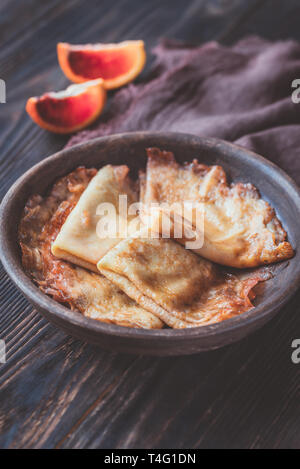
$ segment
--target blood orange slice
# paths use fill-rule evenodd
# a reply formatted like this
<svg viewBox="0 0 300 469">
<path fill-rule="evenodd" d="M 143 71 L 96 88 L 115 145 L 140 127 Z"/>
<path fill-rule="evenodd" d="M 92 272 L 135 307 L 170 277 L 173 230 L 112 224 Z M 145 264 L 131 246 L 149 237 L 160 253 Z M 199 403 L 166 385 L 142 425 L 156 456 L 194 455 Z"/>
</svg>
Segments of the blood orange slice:
<svg viewBox="0 0 300 469">
<path fill-rule="evenodd" d="M 106 89 L 112 89 L 117 88 L 133 80 L 140 73 L 144 66 L 146 59 L 146 55 L 143 41 L 138 40 L 136 41 L 127 41 L 116 44 L 73 45 L 66 43 L 58 43 L 57 47 L 57 51 L 59 63 L 65 75 L 73 82 L 78 83 L 93 79 L 102 78 Z"/>
<path fill-rule="evenodd" d="M 52 132 L 65 134 L 72 133 L 85 127 L 92 123 L 100 114 L 104 106 L 106 99 L 106 91 L 103 85 L 103 79 L 98 79 L 77 85 L 71 85 L 65 91 L 47 93 L 40 97 L 32 97 L 27 102 L 26 109 L 31 118 L 41 127 Z"/>
</svg>

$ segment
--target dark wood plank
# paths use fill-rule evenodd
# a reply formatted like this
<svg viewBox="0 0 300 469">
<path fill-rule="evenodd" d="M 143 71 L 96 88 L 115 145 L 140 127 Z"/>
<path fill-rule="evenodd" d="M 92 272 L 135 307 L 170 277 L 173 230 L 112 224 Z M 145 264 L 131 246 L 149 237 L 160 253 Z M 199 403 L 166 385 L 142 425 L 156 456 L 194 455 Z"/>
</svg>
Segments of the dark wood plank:
<svg viewBox="0 0 300 469">
<path fill-rule="evenodd" d="M 300 12 L 300 3 L 296 0 L 289 0 L 285 3 L 280 0 L 262 0 L 262 2 L 257 1 L 258 5 L 250 9 L 246 15 L 242 14 L 239 20 L 236 21 L 225 33 L 220 35 L 222 42 L 230 44 L 237 40 L 241 37 L 247 35 L 258 35 L 272 40 L 287 39 L 300 39 L 300 31 L 297 25 Z"/>
<path fill-rule="evenodd" d="M 154 447 L 158 448 L 261 447 L 300 448 L 299 368 L 291 362 L 291 341 L 299 336 L 300 318 L 298 312 L 299 294 L 271 324 L 242 342 L 214 352 L 197 356 L 176 358 L 154 358 L 123 355 L 105 352 L 64 335 L 37 314 L 0 269 L 0 338 L 7 341 L 8 363 L 0 366 L 0 447 L 23 448 L 117 448 Z M 299 37 L 299 1 L 238 0 L 226 2 L 219 0 L 201 0 L 162 2 L 158 0 L 143 2 L 135 0 L 97 1 L 71 0 L 42 2 L 34 0 L 24 2 L 3 0 L 0 6 L 0 75 L 7 81 L 8 103 L 0 106 L 0 196 L 4 194 L 15 179 L 33 164 L 62 147 L 68 139 L 51 135 L 37 128 L 25 114 L 24 107 L 27 97 L 55 88 L 60 89 L 68 83 L 56 64 L 55 45 L 60 40 L 75 42 L 118 41 L 127 38 L 144 38 L 149 51 L 159 37 L 172 37 L 198 43 L 217 38 L 230 43 L 249 33 L 257 33 L 270 38 Z"/>
</svg>

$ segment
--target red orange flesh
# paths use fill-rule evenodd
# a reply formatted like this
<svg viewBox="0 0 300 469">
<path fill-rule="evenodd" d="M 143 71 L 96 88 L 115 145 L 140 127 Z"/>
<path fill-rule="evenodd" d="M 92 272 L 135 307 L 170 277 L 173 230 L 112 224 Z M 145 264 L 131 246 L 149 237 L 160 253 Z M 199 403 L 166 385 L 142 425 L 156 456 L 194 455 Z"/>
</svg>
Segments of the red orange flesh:
<svg viewBox="0 0 300 469">
<path fill-rule="evenodd" d="M 106 99 L 106 92 L 103 86 L 103 80 L 98 79 L 79 85 L 72 85 L 64 91 L 56 93 L 48 93 L 40 97 L 32 97 L 27 102 L 26 109 L 31 118 L 41 127 L 47 130 L 57 133 L 72 133 L 85 127 L 94 122 L 101 112 L 104 106 Z"/>
<path fill-rule="evenodd" d="M 143 41 L 127 41 L 117 44 L 74 45 L 66 43 L 58 43 L 57 48 L 58 59 L 62 70 L 69 79 L 77 84 L 91 79 L 102 78 L 106 89 L 110 89 L 117 88 L 131 81 L 140 73 L 144 66 L 146 57 Z"/>
</svg>

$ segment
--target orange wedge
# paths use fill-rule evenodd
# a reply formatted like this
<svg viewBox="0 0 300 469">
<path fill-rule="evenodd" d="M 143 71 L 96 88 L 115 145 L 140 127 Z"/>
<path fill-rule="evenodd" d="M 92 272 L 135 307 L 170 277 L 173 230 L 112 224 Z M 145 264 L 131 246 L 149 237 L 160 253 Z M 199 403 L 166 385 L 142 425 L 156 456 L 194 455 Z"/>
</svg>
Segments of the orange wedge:
<svg viewBox="0 0 300 469">
<path fill-rule="evenodd" d="M 143 41 L 139 40 L 135 41 L 127 41 L 116 44 L 73 45 L 66 43 L 58 43 L 57 48 L 58 60 L 61 68 L 65 75 L 72 81 L 76 83 L 81 83 L 90 80 L 101 78 L 104 80 L 104 85 L 106 89 L 114 89 L 126 84 L 133 80 L 142 70 L 145 64 L 146 59 L 146 55 Z"/>
<path fill-rule="evenodd" d="M 32 97 L 27 101 L 26 110 L 35 123 L 44 129 L 48 130 L 55 133 L 66 134 L 74 132 L 84 128 L 96 120 L 100 114 L 105 104 L 106 98 L 106 91 L 103 85 L 103 79 L 99 79 L 76 85 L 71 85 L 65 91 L 47 93 L 40 97 Z"/>
</svg>

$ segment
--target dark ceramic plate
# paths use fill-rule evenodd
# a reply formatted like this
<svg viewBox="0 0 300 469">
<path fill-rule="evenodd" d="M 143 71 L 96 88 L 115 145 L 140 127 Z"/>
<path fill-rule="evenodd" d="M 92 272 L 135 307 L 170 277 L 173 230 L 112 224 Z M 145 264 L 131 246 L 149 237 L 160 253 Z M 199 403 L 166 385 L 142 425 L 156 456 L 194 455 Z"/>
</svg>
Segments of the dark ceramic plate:
<svg viewBox="0 0 300 469">
<path fill-rule="evenodd" d="M 97 139 L 62 151 L 44 160 L 25 173 L 13 186 L 4 198 L 0 210 L 0 253 L 3 264 L 10 277 L 36 309 L 53 323 L 68 333 L 88 342 L 117 351 L 156 355 L 177 355 L 190 354 L 217 348 L 241 339 L 271 319 L 283 306 L 296 291 L 300 285 L 300 191 L 294 182 L 280 169 L 263 158 L 243 148 L 220 140 L 200 138 L 191 135 L 172 133 L 144 133 L 140 132 L 116 135 Z M 251 182 L 259 189 L 263 197 L 272 204 L 288 233 L 289 239 L 296 251 L 296 257 L 275 267 L 275 277 L 268 281 L 257 298 L 255 308 L 239 316 L 214 325 L 182 330 L 165 329 L 156 331 L 125 328 L 96 321 L 69 310 L 41 292 L 26 275 L 22 267 L 19 247 L 17 241 L 17 228 L 24 205 L 31 194 L 36 193 L 43 194 L 57 179 L 81 165 L 101 167 L 106 164 L 129 164 L 132 176 L 137 176 L 138 169 L 145 167 L 146 160 L 145 147 L 156 146 L 162 149 L 173 151 L 177 159 L 182 162 L 197 158 L 202 162 L 208 164 L 219 164 L 224 168 L 231 181 Z"/>
</svg>

